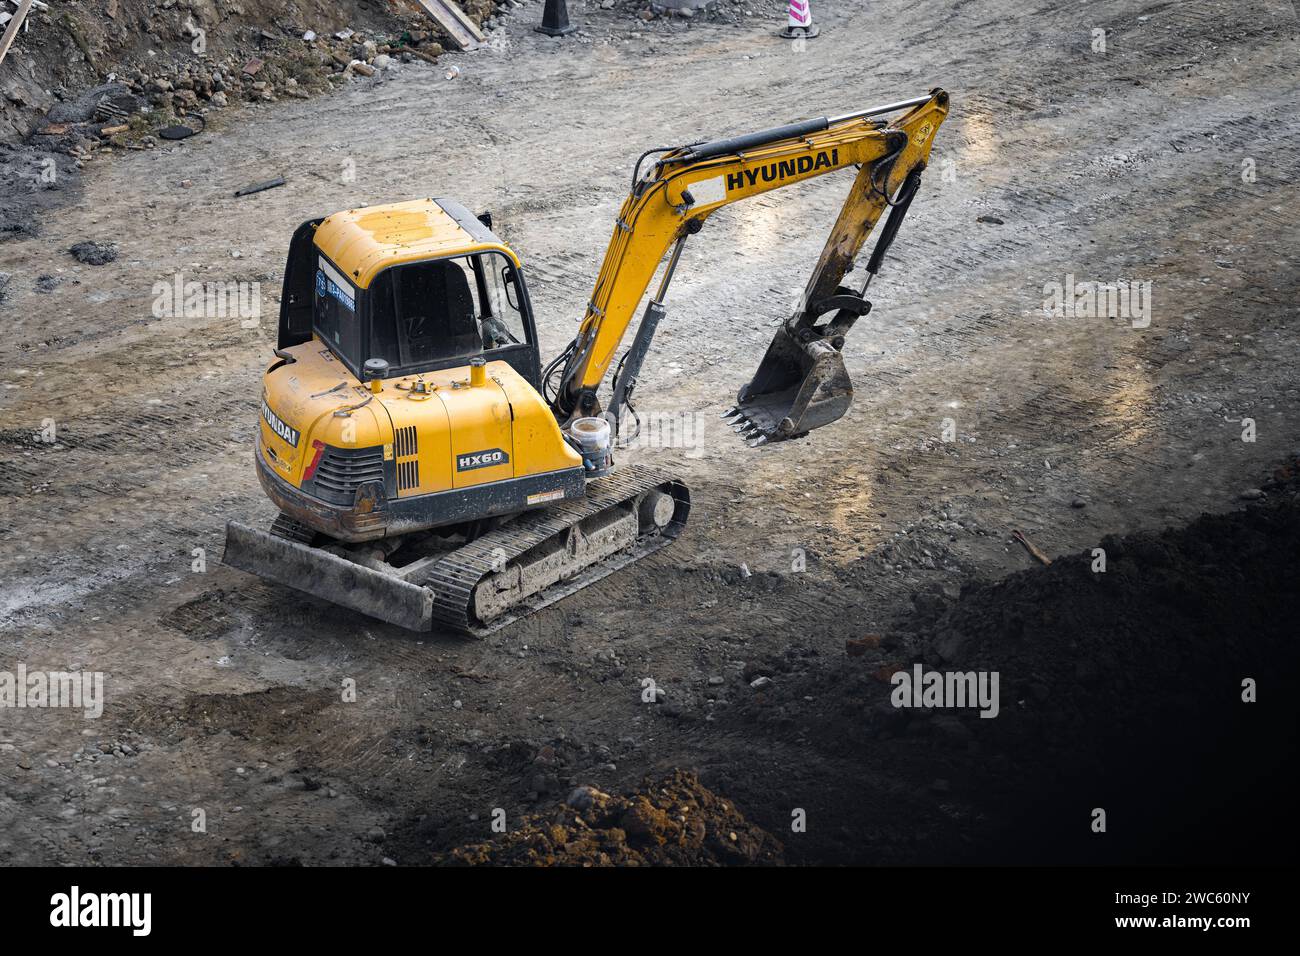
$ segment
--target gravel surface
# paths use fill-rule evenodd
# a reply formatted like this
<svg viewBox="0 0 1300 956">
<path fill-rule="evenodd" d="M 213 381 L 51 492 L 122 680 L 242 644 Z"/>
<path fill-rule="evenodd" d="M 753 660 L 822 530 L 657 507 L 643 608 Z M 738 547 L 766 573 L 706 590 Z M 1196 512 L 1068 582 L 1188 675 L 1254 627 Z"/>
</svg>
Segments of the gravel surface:
<svg viewBox="0 0 1300 956">
<path fill-rule="evenodd" d="M 949 722 L 945 750 L 905 747 L 907 730 L 868 720 L 841 686 L 857 671 L 937 658 L 946 607 L 960 592 L 1035 566 L 1012 529 L 1051 556 L 1089 554 L 1105 537 L 1175 526 L 1242 507 L 1300 444 L 1297 413 L 1296 12 L 1287 3 L 1051 3 L 1031 14 L 1014 2 L 910 4 L 903 14 L 863 16 L 857 0 L 819 0 L 820 38 L 795 51 L 758 17 L 641 20 L 630 6 L 583 9 L 584 34 L 556 41 L 532 32 L 541 4 L 528 3 L 477 52 L 382 71 L 327 97 L 248 106 L 237 121 L 185 141 L 95 162 L 78 190 L 42 211 L 39 234 L 0 242 L 4 363 L 0 367 L 0 668 L 102 671 L 107 701 L 98 721 L 64 710 L 9 711 L 0 726 L 0 853 L 17 863 L 416 863 L 490 839 L 495 808 L 513 822 L 587 784 L 618 795 L 672 769 L 688 770 L 783 845 L 786 862 L 993 859 L 1009 818 L 974 786 L 988 769 L 967 759 L 972 736 L 991 766 L 1019 738 L 1006 690 L 1002 719 Z M 749 450 L 716 421 L 797 299 L 849 181 L 787 189 L 719 213 L 688 246 L 640 384 L 640 411 L 666 424 L 625 458 L 677 469 L 693 489 L 692 524 L 674 546 L 483 642 L 403 632 L 264 584 L 218 563 L 225 520 L 271 521 L 251 463 L 261 372 L 273 348 L 283 254 L 297 223 L 344 207 L 441 194 L 487 210 L 524 260 L 548 358 L 574 334 L 639 152 L 913 96 L 940 85 L 953 99 L 920 193 L 844 352 L 858 392 L 846 418 L 797 442 Z M 1053 317 L 1043 310 L 1052 282 L 1149 283 L 1147 317 Z M 158 306 L 175 280 L 259 283 L 262 318 L 204 317 Z M 1008 689 L 1043 683 L 1052 701 L 1080 656 L 1059 658 L 997 661 Z M 66 251 L 81 241 L 115 244 L 115 261 L 83 266 Z M 1044 795 L 1045 813 L 1080 814 L 1100 804 L 1076 791 L 1069 809 Z M 1101 855 L 1120 863 L 1154 851 L 1117 839 Z M 237 199 L 235 189 L 279 176 L 285 187 Z"/>
</svg>

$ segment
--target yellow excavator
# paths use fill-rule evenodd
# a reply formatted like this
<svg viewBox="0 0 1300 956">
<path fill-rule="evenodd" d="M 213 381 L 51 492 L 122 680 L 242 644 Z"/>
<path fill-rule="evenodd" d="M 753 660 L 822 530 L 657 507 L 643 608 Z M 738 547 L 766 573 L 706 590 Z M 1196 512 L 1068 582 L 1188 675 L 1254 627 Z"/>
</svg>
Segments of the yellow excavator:
<svg viewBox="0 0 1300 956">
<path fill-rule="evenodd" d="M 275 357 L 264 372 L 256 466 L 261 485 L 281 513 L 267 532 L 228 522 L 224 563 L 406 628 L 488 634 L 674 541 L 686 524 L 691 498 L 681 479 L 639 466 L 614 470 L 614 453 L 653 334 L 665 315 L 664 298 L 687 242 L 717 210 L 733 202 L 845 169 L 857 170 L 852 187 L 796 310 L 779 328 L 756 373 L 723 416 L 751 447 L 796 438 L 843 416 L 853 391 L 841 355 L 846 333 L 871 307 L 864 296 L 917 190 L 937 129 L 948 113 L 948 95 L 937 88 L 926 96 L 715 141 L 648 151 L 639 159 L 578 334 L 556 359 L 543 366 L 523 267 L 517 255 L 493 233 L 490 214 L 476 216 L 451 199 L 424 199 L 345 211 L 303 223 L 292 236 L 285 270 Z M 597 396 L 640 303 L 661 264 L 662 278 L 614 372 L 608 405 Z M 843 285 L 870 232 L 888 209 L 860 290 Z"/>
</svg>

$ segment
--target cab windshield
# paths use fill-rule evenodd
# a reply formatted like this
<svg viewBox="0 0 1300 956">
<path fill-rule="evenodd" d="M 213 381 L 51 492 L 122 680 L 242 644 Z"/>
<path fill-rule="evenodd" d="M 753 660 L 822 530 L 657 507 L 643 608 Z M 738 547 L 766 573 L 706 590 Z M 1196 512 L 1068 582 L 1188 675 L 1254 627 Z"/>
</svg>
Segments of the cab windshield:
<svg viewBox="0 0 1300 956">
<path fill-rule="evenodd" d="M 384 358 L 393 370 L 433 368 L 461 364 L 473 356 L 526 341 L 522 315 L 505 291 L 513 265 L 502 253 L 479 254 L 403 265 L 384 270 L 372 283 L 370 291 L 370 338 L 367 358 Z"/>
<path fill-rule="evenodd" d="M 317 268 L 313 309 L 313 330 L 356 374 L 367 359 L 378 358 L 389 363 L 390 375 L 457 366 L 480 354 L 527 343 L 527 337 L 515 282 L 513 261 L 501 253 L 491 252 L 392 266 L 375 277 L 368 290 L 358 290 L 322 256 Z M 358 316 L 358 301 L 366 299 L 364 327 Z"/>
</svg>

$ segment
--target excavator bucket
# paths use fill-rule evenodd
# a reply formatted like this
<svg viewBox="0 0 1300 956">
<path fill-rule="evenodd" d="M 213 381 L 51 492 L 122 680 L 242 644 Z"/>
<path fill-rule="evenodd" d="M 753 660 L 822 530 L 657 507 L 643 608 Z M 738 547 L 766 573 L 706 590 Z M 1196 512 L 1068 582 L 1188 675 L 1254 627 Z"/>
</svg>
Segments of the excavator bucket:
<svg viewBox="0 0 1300 956">
<path fill-rule="evenodd" d="M 853 390 L 841 353 L 848 330 L 872 309 L 865 297 L 866 286 L 860 291 L 839 285 L 874 224 L 881 202 L 852 202 L 852 195 L 827 244 L 808 287 L 807 300 L 813 303 L 777 331 L 753 379 L 739 392 L 737 404 L 722 415 L 751 447 L 795 438 L 842 418 L 851 403 Z M 916 166 L 906 175 L 867 265 L 868 281 L 877 273 L 918 188 L 922 166 Z M 870 167 L 862 168 L 853 193 L 869 196 L 873 186 Z"/>
<path fill-rule="evenodd" d="M 736 405 L 724 412 L 722 418 L 752 447 L 799 437 L 814 429 L 832 423 L 843 416 L 851 403 L 853 389 L 839 349 L 833 344 L 837 340 L 813 337 L 801 342 L 782 326 L 776 333 L 753 379 L 738 393 Z"/>
<path fill-rule="evenodd" d="M 888 171 L 883 186 L 877 182 L 878 168 L 872 164 L 863 164 L 806 288 L 802 309 L 777 331 L 753 379 L 738 393 L 737 404 L 722 415 L 751 447 L 799 437 L 842 418 L 851 403 L 853 390 L 841 353 L 848 330 L 872 309 L 865 295 L 899 229 L 919 185 L 924 161 L 894 168 L 896 158 L 902 155 L 909 141 L 906 133 L 892 130 Z M 880 215 L 887 207 L 888 216 L 866 266 L 867 283 L 859 290 L 841 285 Z M 937 121 L 923 126 L 927 138 Z"/>
</svg>

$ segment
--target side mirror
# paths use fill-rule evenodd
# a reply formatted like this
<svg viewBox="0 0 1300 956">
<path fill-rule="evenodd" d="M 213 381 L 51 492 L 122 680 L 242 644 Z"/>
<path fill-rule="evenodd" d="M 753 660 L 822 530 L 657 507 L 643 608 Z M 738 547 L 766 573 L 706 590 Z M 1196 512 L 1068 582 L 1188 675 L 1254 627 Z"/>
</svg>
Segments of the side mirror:
<svg viewBox="0 0 1300 956">
<path fill-rule="evenodd" d="M 516 312 L 520 311 L 515 270 L 508 265 L 503 267 L 501 272 L 505 294 L 508 303 Z"/>
</svg>

